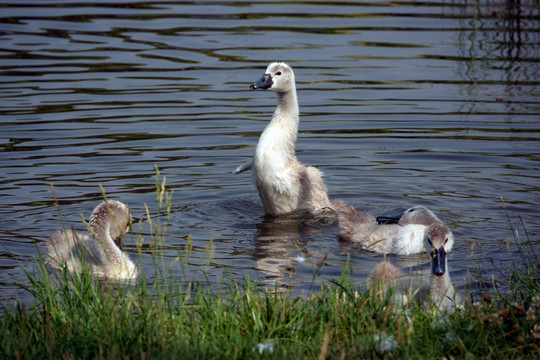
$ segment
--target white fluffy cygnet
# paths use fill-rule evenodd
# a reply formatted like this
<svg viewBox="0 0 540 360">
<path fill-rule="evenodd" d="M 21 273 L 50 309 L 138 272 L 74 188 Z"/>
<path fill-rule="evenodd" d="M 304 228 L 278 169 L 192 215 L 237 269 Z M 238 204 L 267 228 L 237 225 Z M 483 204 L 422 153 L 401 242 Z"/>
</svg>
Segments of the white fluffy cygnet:
<svg viewBox="0 0 540 360">
<path fill-rule="evenodd" d="M 299 110 L 297 98 L 294 73 L 290 66 L 284 63 L 270 63 L 261 79 L 251 85 L 250 89 L 267 89 L 275 92 L 278 97 L 278 104 L 271 121 L 266 127 L 260 137 L 252 162 L 239 166 L 233 173 L 238 173 L 246 170 L 253 169 L 254 181 L 259 193 L 266 214 L 273 216 L 286 215 L 297 211 L 315 214 L 331 207 L 327 194 L 327 190 L 322 178 L 322 173 L 314 167 L 305 166 L 298 161 L 295 154 L 295 143 L 297 138 L 299 118 Z"/>
<path fill-rule="evenodd" d="M 452 310 L 461 303 L 461 299 L 456 293 L 450 278 L 447 260 L 447 254 L 453 246 L 453 238 L 449 229 L 443 223 L 437 223 L 429 226 L 424 244 L 426 252 L 430 255 L 431 263 L 430 283 L 428 289 L 422 288 L 418 291 L 405 291 L 406 294 L 416 294 L 416 300 L 424 304 L 433 306 L 439 310 Z M 388 262 L 384 261 L 377 264 L 369 276 L 368 283 L 375 284 L 380 284 L 384 286 L 399 286 L 403 289 L 412 286 L 403 273 L 403 272 Z"/>
<path fill-rule="evenodd" d="M 70 273 L 81 273 L 84 269 L 99 277 L 120 280 L 128 280 L 136 278 L 138 274 L 137 268 L 127 255 L 119 247 L 131 220 L 130 212 L 126 205 L 116 200 L 109 200 L 103 202 L 94 209 L 89 224 L 91 234 L 81 234 L 72 229 L 66 229 L 58 231 L 47 241 L 47 254 L 46 258 L 48 265 L 56 269 L 66 268 Z"/>
<path fill-rule="evenodd" d="M 400 218 L 375 218 L 371 214 L 359 211 L 353 207 L 341 201 L 337 201 L 332 205 L 338 214 L 339 222 L 339 237 L 341 240 L 351 242 L 359 245 L 368 250 L 379 253 L 405 255 L 421 253 L 424 251 L 424 244 L 430 225 L 441 224 L 446 227 L 438 217 L 431 211 L 425 207 L 421 206 L 412 207 L 406 210 Z M 453 245 L 453 234 L 447 227 L 449 239 Z M 377 220 L 385 219 L 383 223 Z"/>
</svg>

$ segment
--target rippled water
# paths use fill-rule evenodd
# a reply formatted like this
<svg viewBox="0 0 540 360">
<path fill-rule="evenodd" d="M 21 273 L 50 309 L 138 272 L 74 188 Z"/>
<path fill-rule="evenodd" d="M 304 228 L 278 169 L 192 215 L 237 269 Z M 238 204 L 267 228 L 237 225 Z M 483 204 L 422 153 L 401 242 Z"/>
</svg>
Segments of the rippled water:
<svg viewBox="0 0 540 360">
<path fill-rule="evenodd" d="M 172 211 L 163 255 L 173 258 L 184 248 L 190 234 L 194 247 L 185 272 L 178 271 L 175 276 L 218 283 L 225 272 L 240 280 L 247 275 L 303 292 L 317 282 L 334 279 L 342 272 L 349 256 L 354 280 L 361 281 L 381 257 L 338 243 L 336 227 L 266 220 L 250 174 L 231 175 L 232 169 L 252 156 L 259 135 L 270 118 L 277 102 L 272 92 L 249 92 L 248 85 L 259 78 L 270 61 L 286 61 L 295 69 L 301 114 L 298 159 L 323 170 L 331 199 L 341 199 L 375 214 L 397 213 L 411 205 L 424 204 L 437 213 L 454 230 L 457 240 L 449 260 L 454 283 L 463 284 L 467 274 L 481 268 L 485 278 L 502 276 L 500 269 L 519 261 L 510 222 L 518 227 L 520 239 L 540 252 L 539 39 L 537 1 L 522 1 L 518 8 L 512 2 L 412 1 L 331 2 L 245 1 L 97 1 L 92 2 L 0 0 L 0 237 L 0 281 L 3 300 L 23 295 L 14 284 L 26 280 L 21 267 L 32 268 L 36 254 L 50 235 L 62 226 L 83 228 L 80 213 L 87 217 L 101 199 L 100 183 L 109 196 L 128 203 L 136 219 L 145 219 L 145 203 L 155 213 L 155 164 L 174 193 Z M 152 276 L 154 269 L 150 251 L 144 251 L 140 265 Z M 137 256 L 135 234 L 126 239 L 126 249 L 134 260 Z M 150 240 L 148 221 L 142 220 L 142 233 Z M 407 263 L 397 256 L 390 258 L 398 264 Z M 509 210 L 509 219 L 501 203 L 501 196 Z"/>
</svg>

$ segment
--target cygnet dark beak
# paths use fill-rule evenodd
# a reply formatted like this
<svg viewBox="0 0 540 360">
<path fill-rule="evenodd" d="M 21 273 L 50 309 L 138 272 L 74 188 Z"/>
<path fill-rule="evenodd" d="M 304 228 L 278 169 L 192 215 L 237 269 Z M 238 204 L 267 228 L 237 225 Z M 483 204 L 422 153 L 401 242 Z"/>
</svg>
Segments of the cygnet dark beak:
<svg viewBox="0 0 540 360">
<path fill-rule="evenodd" d="M 433 249 L 431 253 L 432 259 L 431 258 L 432 264 L 432 273 L 438 277 L 443 276 L 446 270 L 445 268 L 446 264 L 446 252 L 443 246 L 437 249 Z"/>
<path fill-rule="evenodd" d="M 272 79 L 270 74 L 264 74 L 261 79 L 250 85 L 250 89 L 252 90 L 257 89 L 267 89 L 271 87 L 273 83 Z"/>
</svg>

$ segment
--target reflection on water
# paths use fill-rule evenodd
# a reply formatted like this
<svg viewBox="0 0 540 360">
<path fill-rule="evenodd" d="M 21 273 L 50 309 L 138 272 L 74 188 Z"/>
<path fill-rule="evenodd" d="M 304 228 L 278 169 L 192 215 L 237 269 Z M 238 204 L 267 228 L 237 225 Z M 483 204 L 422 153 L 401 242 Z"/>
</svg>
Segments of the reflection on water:
<svg viewBox="0 0 540 360">
<path fill-rule="evenodd" d="M 284 284 L 289 286 L 294 285 L 295 280 L 292 274 L 297 270 L 295 265 L 305 263 L 313 265 L 313 262 L 320 263 L 327 255 L 323 247 L 309 247 L 314 238 L 327 236 L 332 233 L 337 233 L 337 216 L 332 213 L 313 218 L 308 215 L 276 218 L 266 217 L 257 225 L 257 233 L 254 239 L 254 247 L 253 256 L 257 264 L 257 269 L 261 271 L 267 283 L 274 284 L 278 280 L 280 284 Z"/>
<path fill-rule="evenodd" d="M 458 9 L 460 20 L 460 26 L 468 31 L 461 31 L 459 37 L 460 44 L 459 48 L 462 61 L 458 62 L 461 75 L 474 82 L 468 89 L 469 94 L 474 95 L 478 90 L 478 83 L 498 83 L 502 85 L 491 101 L 505 105 L 505 113 L 525 114 L 537 107 L 537 101 L 533 102 L 532 108 L 525 102 L 519 101 L 525 97 L 535 97 L 534 89 L 526 86 L 528 82 L 537 82 L 538 76 L 538 48 L 533 44 L 538 43 L 538 34 L 533 19 L 538 17 L 538 7 L 531 4 L 511 1 L 505 1 L 497 3 L 479 4 L 475 6 L 455 6 L 452 10 Z"/>
<path fill-rule="evenodd" d="M 155 213 L 155 164 L 174 191 L 172 213 L 162 254 L 172 262 L 191 237 L 194 246 L 185 271 L 178 270 L 177 277 L 219 283 L 224 276 L 259 278 L 299 292 L 309 291 L 315 283 L 335 279 L 350 261 L 353 280 L 362 282 L 381 257 L 337 242 L 335 225 L 266 220 L 250 174 L 231 175 L 231 171 L 252 156 L 257 139 L 276 106 L 269 94 L 249 92 L 248 86 L 274 60 L 286 61 L 294 67 L 300 104 L 301 120 L 297 149 L 299 161 L 322 169 L 331 199 L 340 199 L 376 215 L 394 214 L 412 205 L 424 205 L 434 210 L 452 228 L 457 240 L 450 258 L 453 281 L 460 285 L 480 266 L 485 277 L 504 278 L 504 268 L 519 261 L 509 221 L 517 225 L 520 238 L 539 248 L 539 225 L 538 86 L 538 5 L 531 2 L 494 1 L 370 2 L 250 2 L 238 1 L 190 2 L 168 1 L 144 2 L 0 1 L 0 169 L 1 298 L 13 299 L 19 290 L 12 284 L 26 281 L 20 266 L 31 268 L 38 249 L 61 224 L 82 228 L 80 214 L 87 214 L 101 199 L 100 183 L 111 197 L 127 203 L 136 219 L 143 219 L 141 231 L 148 242 L 152 237 L 144 203 Z M 152 250 L 144 247 L 139 264 L 154 278 Z M 137 258 L 137 236 L 131 235 L 125 246 L 133 259 Z M 390 260 L 403 268 L 416 260 L 391 255 Z M 508 219 L 499 199 L 503 197 L 510 213 Z M 213 257 L 207 253 L 212 238 Z"/>
</svg>

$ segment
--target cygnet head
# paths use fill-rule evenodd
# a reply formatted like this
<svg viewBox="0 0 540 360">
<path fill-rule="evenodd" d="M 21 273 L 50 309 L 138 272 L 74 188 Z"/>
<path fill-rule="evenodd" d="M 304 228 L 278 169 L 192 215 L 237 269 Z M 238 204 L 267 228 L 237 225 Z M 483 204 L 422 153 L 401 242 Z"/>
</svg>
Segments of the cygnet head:
<svg viewBox="0 0 540 360">
<path fill-rule="evenodd" d="M 274 62 L 269 65 L 261 79 L 250 85 L 250 90 L 261 89 L 268 89 L 280 93 L 284 93 L 295 89 L 295 79 L 293 71 L 291 67 L 285 63 Z"/>
<path fill-rule="evenodd" d="M 109 200 L 103 202 L 95 208 L 90 219 L 90 226 L 100 236 L 102 235 L 99 230 L 102 229 L 106 235 L 107 232 L 113 240 L 119 245 L 118 239 L 123 239 L 126 233 L 126 231 L 131 222 L 131 216 L 128 207 L 120 201 L 113 200 Z"/>
<path fill-rule="evenodd" d="M 454 238 L 452 233 L 446 225 L 439 221 L 432 224 L 428 227 L 425 245 L 426 251 L 431 257 L 433 275 L 439 277 L 445 274 L 446 270 L 446 254 L 451 251 L 454 242 Z"/>
</svg>

